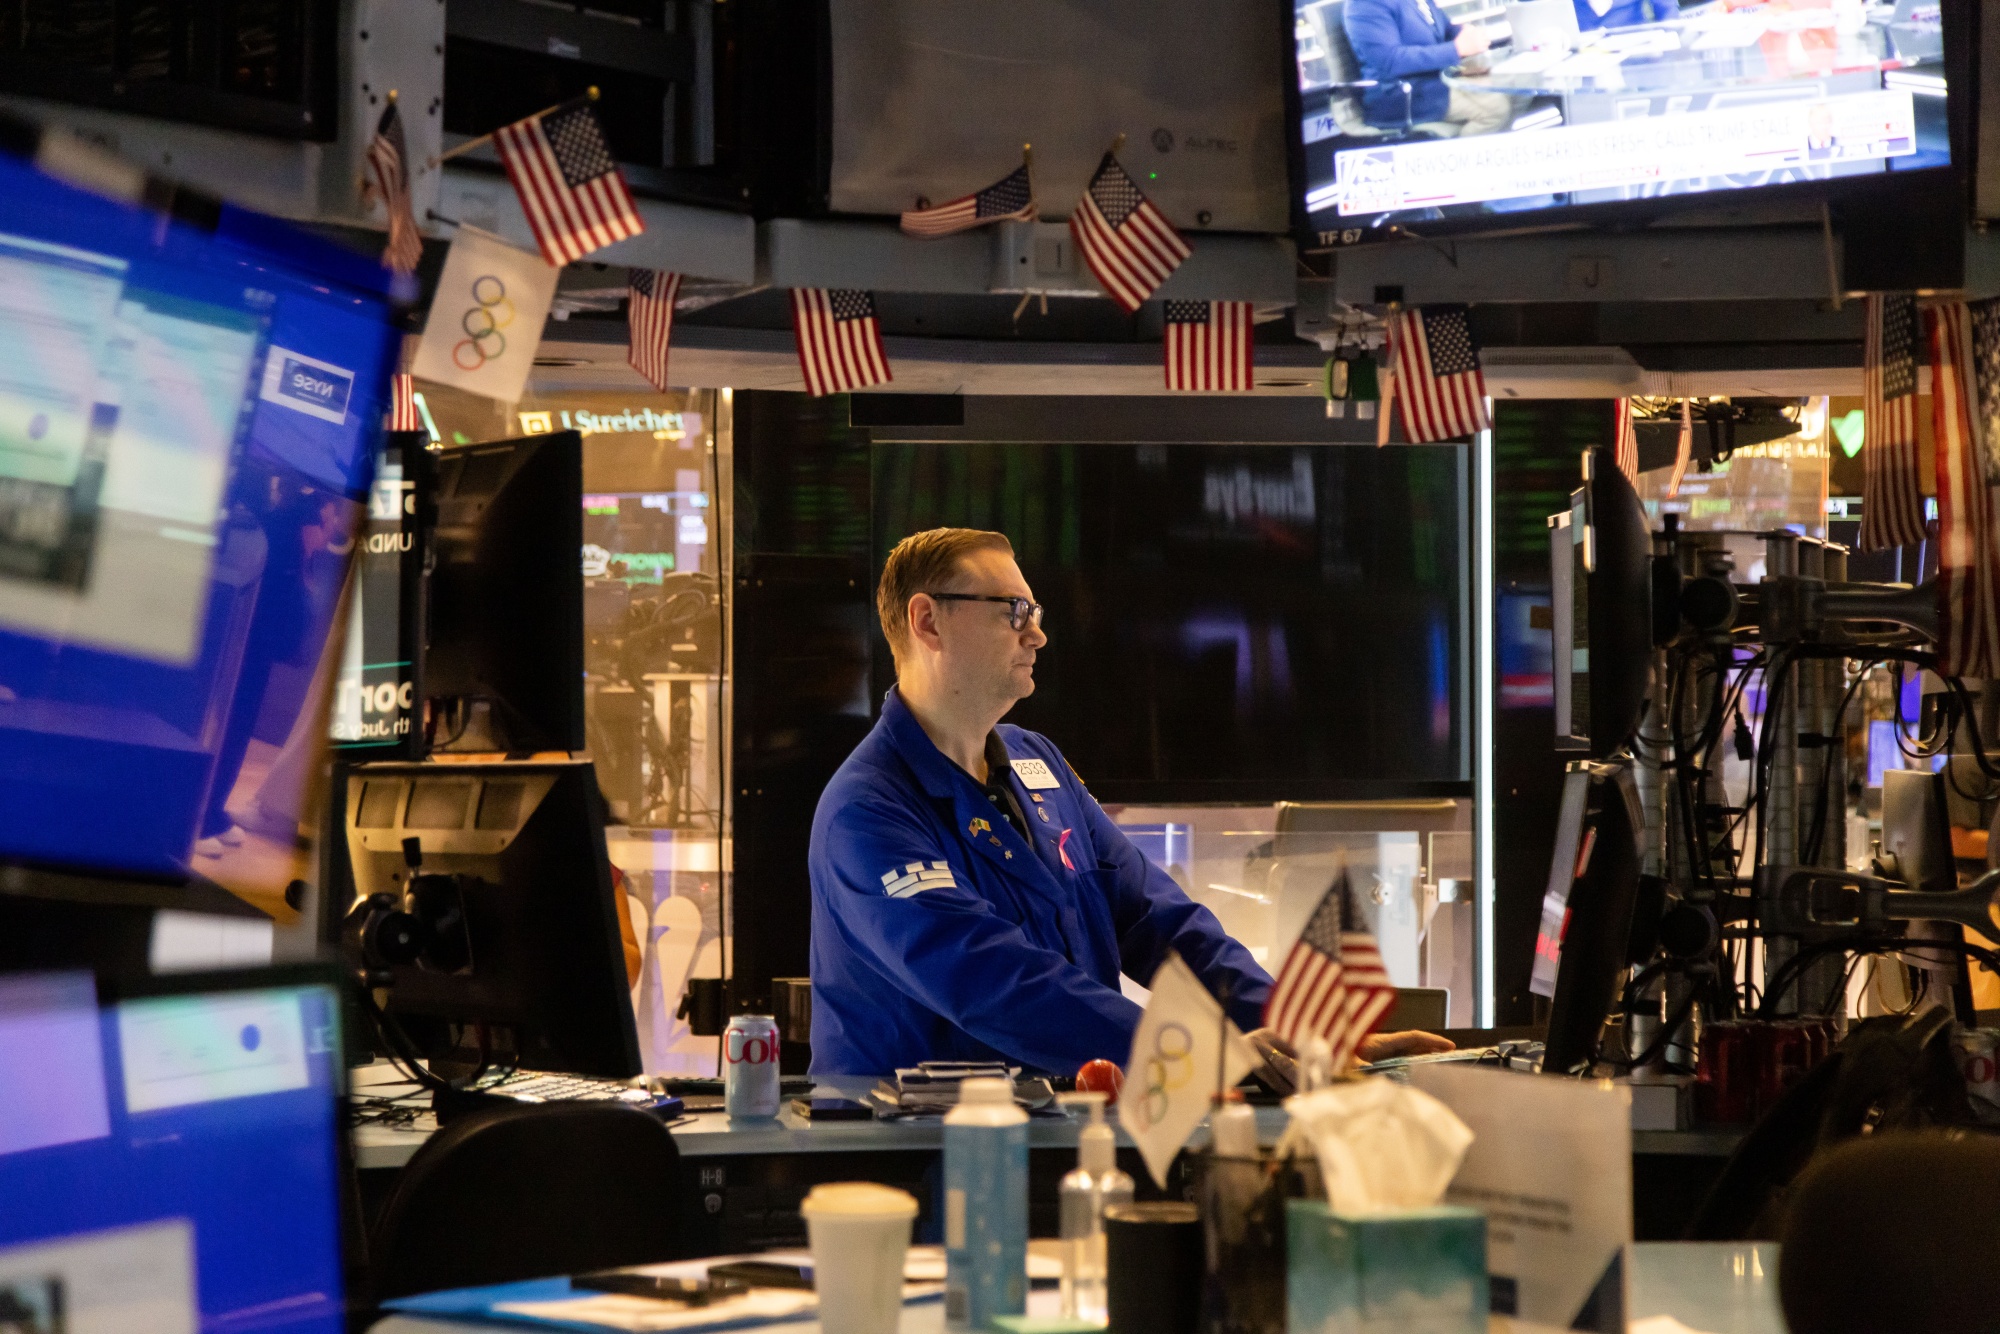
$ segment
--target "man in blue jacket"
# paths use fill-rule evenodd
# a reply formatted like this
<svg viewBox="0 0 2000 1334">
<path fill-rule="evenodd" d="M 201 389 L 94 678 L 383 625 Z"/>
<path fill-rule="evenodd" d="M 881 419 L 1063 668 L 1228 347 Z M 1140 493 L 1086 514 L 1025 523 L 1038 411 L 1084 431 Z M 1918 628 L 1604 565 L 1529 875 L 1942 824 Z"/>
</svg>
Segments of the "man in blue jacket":
<svg viewBox="0 0 2000 1334">
<path fill-rule="evenodd" d="M 927 1060 L 1006 1060 L 1034 1070 L 1069 1075 L 1091 1059 L 1126 1060 L 1141 1010 L 1120 992 L 1120 974 L 1146 982 L 1170 950 L 1178 952 L 1244 1031 L 1256 1030 L 1273 981 L 1241 945 L 1123 836 L 1048 739 L 998 721 L 1031 690 L 1042 615 L 1003 535 L 966 529 L 935 529 L 903 539 L 887 560 L 878 592 L 878 610 L 899 676 L 876 726 L 836 773 L 818 802 L 808 858 L 812 889 L 813 1075 L 875 1076 Z M 1381 1035 L 1364 1053 L 1373 1059 L 1444 1042 L 1424 1035 Z"/>
<path fill-rule="evenodd" d="M 1430 123 L 1456 123 L 1459 137 L 1492 133 L 1505 129 L 1514 117 L 1514 99 L 1508 94 L 1445 83 L 1442 71 L 1484 55 L 1491 42 L 1482 27 L 1456 25 L 1437 6 L 1437 0 L 1347 0 L 1341 20 L 1364 79 L 1375 80 L 1377 85 L 1361 93 L 1363 118 L 1372 126 L 1395 129 Z"/>
</svg>

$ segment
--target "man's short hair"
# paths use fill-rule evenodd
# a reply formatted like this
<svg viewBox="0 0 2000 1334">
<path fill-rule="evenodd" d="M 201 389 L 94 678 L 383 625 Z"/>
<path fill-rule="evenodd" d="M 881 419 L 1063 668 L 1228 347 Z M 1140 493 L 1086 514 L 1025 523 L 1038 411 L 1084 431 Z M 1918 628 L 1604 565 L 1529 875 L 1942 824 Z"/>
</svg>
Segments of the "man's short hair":
<svg viewBox="0 0 2000 1334">
<path fill-rule="evenodd" d="M 908 535 L 897 544 L 885 562 L 877 594 L 878 616 L 893 653 L 900 657 L 909 644 L 908 606 L 910 598 L 918 592 L 953 591 L 963 558 L 977 551 L 994 550 L 1013 555 L 1013 548 L 1004 533 L 946 526 Z"/>
</svg>

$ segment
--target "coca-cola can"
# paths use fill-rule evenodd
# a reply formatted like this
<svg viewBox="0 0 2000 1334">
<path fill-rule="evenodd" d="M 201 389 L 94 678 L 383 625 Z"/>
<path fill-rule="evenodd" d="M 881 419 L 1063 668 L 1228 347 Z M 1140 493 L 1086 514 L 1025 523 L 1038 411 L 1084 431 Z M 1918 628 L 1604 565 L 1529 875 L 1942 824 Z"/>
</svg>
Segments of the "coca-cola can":
<svg viewBox="0 0 2000 1334">
<path fill-rule="evenodd" d="M 2000 1031 L 1989 1027 L 1957 1031 L 1954 1041 L 1956 1057 L 1965 1082 L 1969 1102 L 1976 1117 L 1983 1124 L 2000 1124 Z"/>
<path fill-rule="evenodd" d="M 779 1033 L 773 1016 L 745 1014 L 732 1017 L 723 1035 L 725 1112 L 732 1118 L 768 1118 L 777 1116 L 780 1104 Z"/>
</svg>

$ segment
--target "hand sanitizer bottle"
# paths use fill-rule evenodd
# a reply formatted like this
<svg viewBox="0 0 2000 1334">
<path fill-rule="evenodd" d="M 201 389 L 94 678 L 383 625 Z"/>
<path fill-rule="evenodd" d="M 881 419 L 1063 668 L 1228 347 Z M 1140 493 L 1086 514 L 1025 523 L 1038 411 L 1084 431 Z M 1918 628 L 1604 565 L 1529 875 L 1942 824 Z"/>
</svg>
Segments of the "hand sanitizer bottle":
<svg viewBox="0 0 2000 1334">
<path fill-rule="evenodd" d="M 1134 1187 L 1132 1178 L 1115 1166 L 1115 1135 L 1102 1118 L 1107 1097 L 1099 1092 L 1063 1095 L 1062 1102 L 1088 1106 L 1091 1120 L 1080 1133 L 1078 1167 L 1062 1179 L 1059 1190 L 1063 1269 L 1060 1292 L 1062 1316 L 1104 1325 L 1108 1321 L 1104 1211 L 1109 1206 L 1132 1202 Z"/>
</svg>

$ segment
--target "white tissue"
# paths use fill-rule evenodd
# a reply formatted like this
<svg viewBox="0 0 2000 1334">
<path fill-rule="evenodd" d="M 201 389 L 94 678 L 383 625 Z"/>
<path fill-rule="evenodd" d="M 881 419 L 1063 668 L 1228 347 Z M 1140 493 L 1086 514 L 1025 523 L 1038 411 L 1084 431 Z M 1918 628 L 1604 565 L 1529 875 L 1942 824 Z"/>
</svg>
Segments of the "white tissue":
<svg viewBox="0 0 2000 1334">
<path fill-rule="evenodd" d="M 1441 1100 L 1381 1076 L 1345 1081 L 1286 1099 L 1293 1130 L 1311 1142 L 1321 1167 L 1330 1206 L 1337 1213 L 1356 1215 L 1433 1206 L 1442 1198 L 1475 1135 Z"/>
</svg>

